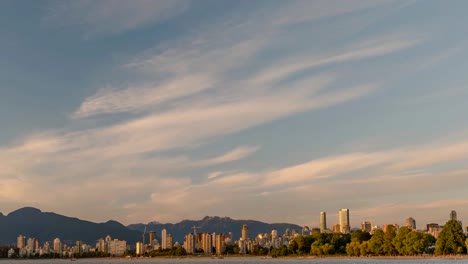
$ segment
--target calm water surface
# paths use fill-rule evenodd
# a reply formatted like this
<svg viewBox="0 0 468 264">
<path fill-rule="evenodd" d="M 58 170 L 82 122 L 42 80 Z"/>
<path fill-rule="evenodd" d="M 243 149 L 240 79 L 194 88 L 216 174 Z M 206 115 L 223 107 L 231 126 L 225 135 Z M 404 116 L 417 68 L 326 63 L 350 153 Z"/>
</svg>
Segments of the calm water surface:
<svg viewBox="0 0 468 264">
<path fill-rule="evenodd" d="M 174 259 L 162 259 L 133 259 L 129 260 L 123 259 L 79 259 L 75 261 L 65 260 L 0 260 L 0 264 L 29 264 L 46 264 L 50 263 L 55 264 L 64 264 L 66 263 L 81 264 L 148 264 L 152 263 L 157 264 L 218 264 L 280 264 L 317 264 L 321 263 L 326 264 L 370 264 L 374 263 L 379 264 L 407 264 L 411 263 L 422 264 L 436 264 L 447 263 L 460 264 L 464 263 L 468 264 L 468 259 L 386 259 L 272 259 L 250 258 L 237 258 L 215 259 L 202 258 Z"/>
</svg>

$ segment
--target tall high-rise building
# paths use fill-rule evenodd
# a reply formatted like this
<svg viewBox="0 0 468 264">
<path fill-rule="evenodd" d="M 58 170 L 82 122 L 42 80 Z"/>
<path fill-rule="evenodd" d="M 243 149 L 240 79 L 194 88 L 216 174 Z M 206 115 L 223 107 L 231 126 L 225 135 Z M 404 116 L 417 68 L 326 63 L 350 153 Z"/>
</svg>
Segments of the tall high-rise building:
<svg viewBox="0 0 468 264">
<path fill-rule="evenodd" d="M 161 234 L 161 248 L 163 249 L 167 249 L 167 233 L 166 229 L 162 229 Z"/>
<path fill-rule="evenodd" d="M 26 237 L 22 235 L 19 235 L 17 238 L 17 247 L 20 249 L 24 248 L 26 243 Z"/>
<path fill-rule="evenodd" d="M 195 252 L 195 237 L 193 233 L 190 233 L 186 235 L 184 241 L 184 247 L 185 249 L 188 254 L 194 254 Z"/>
<path fill-rule="evenodd" d="M 339 215 L 339 219 L 340 231 L 345 234 L 350 232 L 349 212 L 349 209 L 342 209 L 338 211 Z"/>
<path fill-rule="evenodd" d="M 211 232 L 212 240 L 212 247 L 215 248 L 216 248 L 216 237 L 217 235 L 214 231 L 212 234 Z"/>
<path fill-rule="evenodd" d="M 106 241 L 104 239 L 100 238 L 96 244 L 96 249 L 97 247 L 98 252 L 105 252 L 107 253 Z"/>
<path fill-rule="evenodd" d="M 154 247 L 156 237 L 155 233 L 156 235 L 156 232 L 152 230 L 149 233 L 149 245 L 150 243 L 151 247 Z M 160 237 L 163 238 L 163 237 L 164 236 Z"/>
<path fill-rule="evenodd" d="M 450 213 L 450 220 L 457 220 L 457 214 L 455 210 L 452 210 Z"/>
<path fill-rule="evenodd" d="M 205 232 L 205 233 L 200 234 L 202 235 L 201 242 L 201 248 L 202 248 L 204 253 L 207 254 L 211 254 L 212 252 L 212 245 L 211 236 L 210 234 Z"/>
<path fill-rule="evenodd" d="M 242 237 L 241 237 L 244 241 L 248 240 L 248 227 L 245 223 L 243 226 L 242 224 Z"/>
<path fill-rule="evenodd" d="M 278 234 L 277 230 L 272 230 L 271 233 L 271 238 L 274 239 L 278 238 Z"/>
<path fill-rule="evenodd" d="M 143 253 L 143 243 L 141 242 L 137 242 L 136 245 L 136 252 L 135 252 L 137 256 L 142 255 Z"/>
<path fill-rule="evenodd" d="M 320 232 L 324 233 L 327 228 L 326 219 L 326 212 L 320 212 Z"/>
<path fill-rule="evenodd" d="M 169 250 L 170 249 L 173 247 L 173 236 L 171 234 L 167 234 L 166 239 L 166 246 Z"/>
<path fill-rule="evenodd" d="M 27 244 L 26 246 L 30 249 L 28 250 L 34 251 L 35 249 L 36 239 L 34 238 L 28 238 L 27 240 Z"/>
<path fill-rule="evenodd" d="M 370 233 L 372 229 L 372 227 L 371 222 L 367 221 L 363 222 L 361 224 L 361 230 L 364 232 L 366 232 Z"/>
<path fill-rule="evenodd" d="M 416 230 L 416 222 L 414 218 L 410 217 L 409 216 L 406 220 L 405 226 L 411 230 Z"/>
<path fill-rule="evenodd" d="M 62 252 L 62 244 L 59 238 L 55 238 L 54 241 L 53 249 L 56 254 L 61 254 Z"/>
<path fill-rule="evenodd" d="M 221 233 L 221 234 L 216 235 L 216 254 L 218 255 L 223 255 L 226 249 L 226 245 L 225 240 L 226 239 L 225 235 Z"/>
</svg>

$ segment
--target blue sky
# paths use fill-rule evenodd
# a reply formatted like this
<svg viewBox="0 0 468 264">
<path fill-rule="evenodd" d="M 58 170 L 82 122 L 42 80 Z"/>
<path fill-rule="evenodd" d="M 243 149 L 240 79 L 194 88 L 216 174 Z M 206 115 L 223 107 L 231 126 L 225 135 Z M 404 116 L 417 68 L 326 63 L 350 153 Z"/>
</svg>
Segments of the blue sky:
<svg viewBox="0 0 468 264">
<path fill-rule="evenodd" d="M 329 225 L 337 222 L 337 210 L 349 207 L 352 226 L 369 219 L 373 224 L 404 223 L 405 217 L 414 216 L 419 226 L 432 222 L 445 223 L 451 210 L 456 210 L 463 221 L 468 215 L 465 187 L 468 183 L 467 74 L 468 65 L 467 1 L 194 1 L 185 0 L 145 1 L 80 1 L 1 1 L 0 8 L 0 205 L 4 214 L 26 205 L 95 221 L 114 219 L 126 224 L 151 221 L 172 222 L 211 215 L 318 226 L 320 211 L 327 211 Z"/>
</svg>

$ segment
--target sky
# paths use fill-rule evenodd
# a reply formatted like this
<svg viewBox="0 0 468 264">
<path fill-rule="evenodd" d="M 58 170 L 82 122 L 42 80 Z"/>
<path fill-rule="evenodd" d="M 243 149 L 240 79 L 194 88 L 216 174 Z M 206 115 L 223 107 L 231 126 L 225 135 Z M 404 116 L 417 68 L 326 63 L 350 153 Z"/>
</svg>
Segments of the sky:
<svg viewBox="0 0 468 264">
<path fill-rule="evenodd" d="M 214 216 L 318 226 L 320 211 L 327 211 L 329 227 L 338 222 L 338 209 L 349 208 L 351 227 L 359 227 L 363 220 L 373 224 L 404 223 L 408 216 L 415 218 L 419 229 L 428 223 L 446 223 L 451 210 L 457 210 L 459 219 L 468 224 L 468 86 L 468 32 L 467 1 L 318 0 L 296 1 L 265 0 L 247 1 L 210 0 L 198 1 L 183 0 L 19 1 L 0 1 L 0 211 L 4 214 L 26 206 L 97 222 L 113 219 L 125 224 L 155 222 L 165 223 Z"/>
</svg>

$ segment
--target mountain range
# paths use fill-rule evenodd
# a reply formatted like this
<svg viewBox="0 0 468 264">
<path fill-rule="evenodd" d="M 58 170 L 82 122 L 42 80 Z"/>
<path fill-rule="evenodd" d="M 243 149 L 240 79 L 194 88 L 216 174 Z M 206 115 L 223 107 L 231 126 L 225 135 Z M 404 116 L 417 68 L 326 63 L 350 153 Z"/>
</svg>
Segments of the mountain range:
<svg viewBox="0 0 468 264">
<path fill-rule="evenodd" d="M 7 215 L 0 214 L 0 245 L 16 245 L 17 237 L 21 234 L 27 237 L 31 237 L 39 239 L 41 245 L 46 241 L 52 244 L 54 238 L 60 238 L 61 241 L 69 245 L 74 244 L 77 239 L 93 246 L 99 238 L 105 238 L 108 234 L 113 238 L 124 240 L 133 245 L 142 239 L 142 234 L 146 226 L 147 232 L 146 241 L 148 241 L 148 235 L 149 231 L 155 231 L 158 239 L 162 229 L 166 229 L 168 234 L 173 234 L 173 242 L 177 241 L 182 245 L 184 235 L 193 231 L 192 226 L 198 227 L 197 232 L 208 232 L 225 233 L 232 232 L 234 240 L 237 240 L 241 234 L 241 228 L 243 224 L 247 224 L 251 238 L 255 237 L 258 233 L 268 233 L 272 230 L 277 230 L 279 234 L 283 234 L 286 229 L 295 230 L 299 232 L 303 228 L 297 225 L 284 223 L 272 224 L 265 223 L 253 220 L 235 220 L 228 217 L 206 217 L 201 220 L 184 220 L 175 224 L 164 224 L 156 222 L 151 222 L 147 224 L 133 224 L 125 226 L 118 222 L 110 220 L 104 223 L 96 223 L 75 218 L 61 215 L 51 212 L 43 212 L 38 209 L 30 207 L 26 207 L 12 212 Z"/>
</svg>

